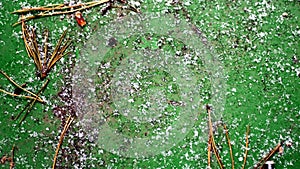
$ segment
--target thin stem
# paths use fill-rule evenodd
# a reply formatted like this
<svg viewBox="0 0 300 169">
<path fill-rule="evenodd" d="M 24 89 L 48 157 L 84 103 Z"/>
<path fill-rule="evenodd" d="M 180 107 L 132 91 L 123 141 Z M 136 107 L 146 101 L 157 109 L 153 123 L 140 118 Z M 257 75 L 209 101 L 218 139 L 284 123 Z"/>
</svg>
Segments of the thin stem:
<svg viewBox="0 0 300 169">
<path fill-rule="evenodd" d="M 246 145 L 245 149 L 244 160 L 242 168 L 243 169 L 245 168 L 246 162 L 247 157 L 248 153 L 249 137 L 250 128 L 251 127 L 247 126 L 246 137 Z"/>
<path fill-rule="evenodd" d="M 64 136 L 70 125 L 73 121 L 74 119 L 73 117 L 69 116 L 62 132 L 61 133 L 58 145 L 57 146 L 54 157 L 52 169 L 55 169 L 56 165 L 57 158 L 59 150 L 64 138 Z"/>
<path fill-rule="evenodd" d="M 13 169 L 14 167 L 14 153 L 15 145 L 13 145 L 11 153 L 11 158 L 10 165 L 10 169 Z"/>
<path fill-rule="evenodd" d="M 39 94 L 44 90 L 47 85 L 49 81 L 49 79 L 47 79 L 47 80 L 39 91 L 38 90 L 37 97 L 35 99 L 28 103 L 25 107 L 18 115 L 15 119 L 15 120 L 19 118 L 22 113 L 26 110 L 26 112 L 22 119 L 20 120 L 19 125 L 22 123 L 29 113 L 31 109 L 35 103 Z"/>
<path fill-rule="evenodd" d="M 0 92 L 2 92 L 11 96 L 18 97 L 22 97 L 23 98 L 35 100 L 37 98 L 35 97 L 23 95 L 20 95 L 8 92 L 2 89 L 0 89 Z M 40 99 L 38 99 L 36 100 L 42 103 L 44 103 L 44 101 Z"/>
<path fill-rule="evenodd" d="M 0 73 L 4 75 L 9 81 L 19 88 L 28 93 L 36 97 L 37 97 L 37 98 L 40 102 L 44 102 L 42 99 L 35 94 L 25 89 L 12 80 L 6 73 L 1 70 L 0 69 Z"/>
<path fill-rule="evenodd" d="M 277 151 L 279 151 L 277 150 L 281 147 L 281 143 L 278 143 L 275 148 L 274 148 L 264 157 L 255 165 L 254 169 L 256 169 L 260 166 L 261 166 L 260 169 L 262 168 L 264 163 Z"/>
<path fill-rule="evenodd" d="M 230 140 L 228 132 L 228 130 L 225 124 L 223 124 L 223 127 L 225 131 L 226 136 L 228 143 L 229 148 L 230 150 L 230 154 L 232 165 L 232 169 L 234 169 L 234 161 L 232 149 Z"/>
<path fill-rule="evenodd" d="M 211 117 L 211 110 L 209 106 L 207 104 L 206 108 L 207 106 L 208 119 L 209 123 L 208 121 L 209 125 L 209 141 L 211 144 L 207 146 L 211 146 L 217 159 L 219 165 L 221 169 L 225 168 L 224 167 L 223 162 L 222 164 L 221 158 L 217 150 L 213 135 L 213 131 Z M 209 162 L 210 164 L 210 157 L 208 157 Z M 208 150 L 209 152 L 211 148 L 208 148 Z M 210 155 L 210 152 L 207 154 Z"/>
<path fill-rule="evenodd" d="M 208 117 L 208 126 L 209 130 L 208 145 L 208 165 L 209 169 L 211 165 L 211 157 L 212 141 L 212 132 L 213 134 L 212 129 L 212 127 L 210 113 L 210 108 L 208 105 L 206 106 Z"/>
<path fill-rule="evenodd" d="M 213 135 L 212 137 L 212 145 L 214 153 L 217 159 L 219 165 L 221 169 L 225 168 L 224 167 L 224 166 L 221 159 L 220 154 L 218 152 L 214 139 Z"/>
<path fill-rule="evenodd" d="M 70 8 L 72 10 L 66 11 L 61 11 L 49 13 L 49 10 L 47 10 L 36 15 L 32 15 L 24 17 L 21 18 L 21 21 L 15 23 L 15 24 L 12 25 L 15 26 L 19 24 L 23 21 L 27 21 L 38 17 L 43 17 L 57 15 L 68 14 L 72 13 L 86 9 L 99 5 L 109 2 L 111 0 L 103 0 L 99 1 L 95 1 L 84 3 L 81 5 L 79 5 L 83 7 L 76 9 L 74 9 Z M 68 8 L 64 8 L 60 7 L 56 9 L 62 10 L 65 9 L 69 9 L 69 7 Z M 17 12 L 18 11 L 12 13 L 25 13 L 21 11 Z"/>
</svg>

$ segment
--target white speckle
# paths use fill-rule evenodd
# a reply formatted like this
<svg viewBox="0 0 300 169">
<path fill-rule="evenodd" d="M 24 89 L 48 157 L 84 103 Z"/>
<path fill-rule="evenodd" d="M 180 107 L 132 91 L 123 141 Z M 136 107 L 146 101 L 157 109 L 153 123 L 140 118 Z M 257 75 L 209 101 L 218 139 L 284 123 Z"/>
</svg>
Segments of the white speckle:
<svg viewBox="0 0 300 169">
<path fill-rule="evenodd" d="M 135 101 L 133 99 L 129 99 L 128 101 L 129 103 L 133 103 Z"/>
<path fill-rule="evenodd" d="M 286 13 L 285 11 L 284 14 L 283 12 L 281 16 L 283 17 L 287 17 L 288 15 L 287 11 Z"/>
<path fill-rule="evenodd" d="M 238 158 L 239 161 L 243 161 L 243 158 L 241 157 Z"/>
<path fill-rule="evenodd" d="M 236 88 L 232 88 L 231 92 L 232 90 L 232 92 L 236 92 Z"/>
</svg>

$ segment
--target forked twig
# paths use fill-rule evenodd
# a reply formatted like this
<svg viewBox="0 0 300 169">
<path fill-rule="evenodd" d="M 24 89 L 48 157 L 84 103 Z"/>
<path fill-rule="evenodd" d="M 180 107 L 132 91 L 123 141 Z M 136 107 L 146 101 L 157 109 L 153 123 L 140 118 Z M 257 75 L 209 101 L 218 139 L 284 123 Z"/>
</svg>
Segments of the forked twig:
<svg viewBox="0 0 300 169">
<path fill-rule="evenodd" d="M 250 128 L 248 124 L 247 128 L 246 135 L 246 145 L 245 149 L 244 160 L 242 168 L 243 169 L 245 168 L 246 162 L 247 157 L 248 153 L 249 137 Z"/>
<path fill-rule="evenodd" d="M 27 104 L 24 108 L 14 119 L 15 120 L 17 120 L 24 111 L 26 111 L 25 114 L 21 120 L 20 119 L 19 125 L 22 123 L 29 113 L 34 104 L 36 103 L 37 99 L 37 98 L 46 87 L 49 82 L 49 79 L 47 79 L 47 80 L 42 87 L 38 92 L 36 98 Z"/>
<path fill-rule="evenodd" d="M 33 99 L 33 100 L 35 99 L 40 102 L 42 103 L 46 102 L 44 101 L 39 97 L 35 94 L 25 89 L 12 80 L 6 73 L 1 70 L 0 69 L 0 73 L 6 77 L 10 82 L 20 89 L 30 94 L 31 95 L 33 96 L 20 95 L 5 91 L 6 90 L 0 89 L 0 91 L 4 93 L 12 96 L 21 97 L 29 99 Z"/>
<path fill-rule="evenodd" d="M 230 155 L 232 164 L 232 169 L 234 169 L 234 161 L 232 149 L 230 140 L 228 132 L 228 130 L 225 124 L 223 124 L 223 128 L 224 128 L 227 140 L 230 151 Z"/>
<path fill-rule="evenodd" d="M 73 117 L 69 116 L 69 118 L 67 120 L 66 124 L 64 125 L 64 129 L 62 131 L 60 137 L 59 142 L 56 149 L 53 162 L 52 169 L 55 169 L 57 160 L 58 153 L 61 145 L 63 141 L 65 135 L 69 127 L 73 121 L 74 119 Z"/>
</svg>

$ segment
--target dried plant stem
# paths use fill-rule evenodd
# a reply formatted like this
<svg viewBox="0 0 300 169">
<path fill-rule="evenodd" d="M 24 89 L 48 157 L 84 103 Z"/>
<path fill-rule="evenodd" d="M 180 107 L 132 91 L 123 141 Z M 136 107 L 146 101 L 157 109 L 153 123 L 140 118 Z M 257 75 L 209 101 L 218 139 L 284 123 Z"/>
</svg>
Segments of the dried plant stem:
<svg viewBox="0 0 300 169">
<path fill-rule="evenodd" d="M 230 140 L 228 132 L 228 130 L 225 124 L 223 124 L 223 127 L 225 131 L 226 136 L 228 143 L 229 148 L 230 150 L 230 154 L 232 165 L 232 169 L 234 169 L 234 162 L 233 153 Z"/>
<path fill-rule="evenodd" d="M 219 155 L 214 139 L 212 135 L 212 147 L 215 155 L 217 159 L 217 161 L 221 169 L 225 168 L 224 167 L 224 166 L 221 160 L 220 153 Z"/>
<path fill-rule="evenodd" d="M 212 134 L 213 136 L 212 125 L 211 119 L 210 115 L 211 117 L 210 111 L 211 111 L 209 106 L 208 105 L 206 106 L 208 117 L 208 126 L 209 130 L 208 145 L 208 166 L 210 169 L 211 163 L 211 158 L 212 142 Z"/>
<path fill-rule="evenodd" d="M 59 60 L 66 55 L 70 53 L 69 52 L 65 54 L 66 49 L 71 45 L 71 40 L 68 38 L 64 44 L 62 44 L 67 32 L 67 30 L 64 31 L 59 40 L 52 54 L 48 53 L 48 47 L 47 43 L 48 39 L 48 34 L 49 34 L 48 30 L 45 31 L 44 44 L 44 45 L 39 46 L 37 42 L 36 35 L 34 30 L 33 28 L 30 32 L 28 29 L 24 21 L 22 21 L 22 29 L 23 37 L 26 49 L 27 52 L 29 57 L 33 59 L 39 74 L 39 78 L 40 77 L 42 81 L 47 75 L 55 64 Z M 39 47 L 42 47 L 43 52 L 39 51 Z M 43 54 L 44 55 L 43 62 L 41 57 Z"/>
<path fill-rule="evenodd" d="M 64 138 L 64 136 L 66 133 L 69 127 L 73 121 L 74 119 L 73 117 L 69 116 L 69 118 L 67 120 L 63 130 L 62 131 L 60 137 L 59 142 L 56 149 L 53 162 L 52 169 L 55 169 L 56 165 L 57 158 L 59 150 Z"/>
<path fill-rule="evenodd" d="M 211 159 L 210 158 L 210 154 L 211 148 L 212 148 L 217 159 L 219 165 L 221 169 L 225 168 L 224 167 L 223 162 L 222 164 L 221 158 L 218 152 L 214 139 L 213 134 L 213 130 L 211 118 L 211 110 L 209 106 L 207 105 L 208 120 L 209 130 L 208 152 L 208 165 L 210 168 L 210 163 Z"/>
<path fill-rule="evenodd" d="M 35 94 L 25 89 L 12 80 L 6 73 L 1 70 L 0 69 L 0 73 L 4 75 L 7 79 L 17 87 L 26 92 L 32 95 L 33 96 L 35 97 L 28 96 L 18 95 L 8 92 L 4 90 L 0 89 L 0 91 L 10 95 L 13 96 L 22 97 L 30 99 L 34 99 L 37 98 L 37 102 L 38 101 L 42 103 L 44 103 L 44 101 L 39 97 Z"/>
<path fill-rule="evenodd" d="M 36 99 L 36 97 L 28 96 L 24 95 L 20 95 L 8 92 L 2 89 L 0 89 L 0 92 L 2 92 L 11 96 L 18 97 L 22 97 L 23 98 L 35 100 L 35 99 L 40 102 L 43 103 L 45 102 L 42 100 Z"/>
<path fill-rule="evenodd" d="M 246 137 L 246 145 L 245 149 L 244 160 L 242 168 L 243 169 L 245 168 L 246 162 L 247 157 L 248 153 L 249 137 L 250 128 L 251 127 L 247 126 Z"/>
<path fill-rule="evenodd" d="M 22 111 L 18 114 L 14 120 L 18 119 L 22 113 L 26 110 L 26 112 L 22 119 L 20 120 L 19 125 L 22 123 L 29 113 L 34 104 L 36 103 L 38 95 L 41 94 L 41 93 L 45 88 L 49 82 L 49 79 L 47 79 L 47 80 L 42 87 L 38 92 L 36 98 L 27 104 Z"/>
<path fill-rule="evenodd" d="M 57 15 L 74 13 L 75 12 L 90 8 L 106 3 L 110 1 L 111 0 L 101 0 L 99 1 L 93 1 L 81 4 L 70 6 L 66 6 L 63 4 L 58 4 L 54 7 L 50 8 L 44 7 L 37 7 L 19 10 L 12 12 L 12 13 L 16 14 L 20 14 L 30 12 L 35 12 L 44 11 L 34 15 L 24 16 L 19 20 L 22 20 L 12 25 L 15 26 L 19 24 L 23 21 L 27 21 L 35 18 L 42 17 Z M 53 12 L 57 10 L 66 10 L 68 11 L 61 11 Z M 77 8 L 78 9 L 73 9 L 73 8 Z M 69 8 L 71 10 L 68 10 Z"/>
<path fill-rule="evenodd" d="M 14 162 L 14 152 L 15 146 L 13 145 L 11 153 L 11 158 L 10 165 L 10 169 L 13 169 L 15 165 Z"/>
<path fill-rule="evenodd" d="M 254 169 L 256 169 L 260 166 L 261 166 L 260 169 L 262 169 L 263 166 L 266 161 L 272 156 L 273 156 L 274 153 L 278 151 L 281 146 L 281 143 L 278 143 L 275 148 L 274 148 L 264 157 L 255 165 Z"/>
</svg>

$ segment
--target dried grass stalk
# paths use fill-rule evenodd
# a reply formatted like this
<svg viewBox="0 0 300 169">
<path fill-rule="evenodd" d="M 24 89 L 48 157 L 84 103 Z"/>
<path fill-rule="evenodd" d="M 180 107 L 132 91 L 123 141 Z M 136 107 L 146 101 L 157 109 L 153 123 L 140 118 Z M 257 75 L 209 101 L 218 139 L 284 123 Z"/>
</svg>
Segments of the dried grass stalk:
<svg viewBox="0 0 300 169">
<path fill-rule="evenodd" d="M 225 124 L 223 124 L 224 132 L 225 130 L 226 137 L 230 151 L 231 162 L 232 164 L 232 169 L 234 169 L 234 160 L 233 153 L 230 140 L 228 130 Z"/>
<path fill-rule="evenodd" d="M 68 120 L 67 118 L 66 124 L 65 124 L 60 136 L 59 142 L 56 149 L 53 161 L 52 169 L 55 169 L 57 160 L 58 153 L 62 143 L 65 135 L 69 127 L 73 121 L 74 119 L 73 117 L 69 116 Z"/>
<path fill-rule="evenodd" d="M 35 100 L 39 102 L 44 103 L 45 101 L 40 98 L 40 97 L 33 93 L 27 90 L 21 86 L 19 85 L 9 77 L 6 73 L 1 70 L 0 69 L 0 73 L 5 76 L 8 80 L 18 88 L 31 95 L 33 96 L 29 96 L 16 94 L 9 92 L 6 91 L 2 89 L 0 89 L 0 91 L 4 93 L 12 96 L 21 97 L 23 98 Z"/>
<path fill-rule="evenodd" d="M 42 79 L 44 79 L 53 67 L 57 61 L 58 61 L 64 56 L 69 54 L 69 52 L 65 54 L 66 49 L 71 45 L 71 40 L 67 39 L 65 43 L 63 45 L 62 43 L 66 35 L 67 30 L 64 31 L 59 40 L 52 54 L 49 53 L 48 48 L 48 37 L 49 33 L 47 29 L 44 34 L 44 41 L 43 45 L 38 45 L 36 37 L 35 31 L 33 28 L 29 31 L 24 21 L 22 23 L 22 29 L 23 37 L 26 49 L 27 52 L 29 57 L 33 59 L 35 64 L 38 71 L 38 76 Z"/>
<path fill-rule="evenodd" d="M 246 144 L 244 156 L 244 160 L 242 168 L 243 169 L 245 168 L 247 158 L 248 152 L 249 140 L 249 136 L 250 128 L 251 127 L 247 126 L 246 137 Z"/>
<path fill-rule="evenodd" d="M 22 14 L 22 17 L 21 15 L 20 21 L 16 22 L 16 23 L 12 25 L 15 26 L 22 23 L 23 21 L 27 21 L 32 19 L 50 16 L 58 15 L 76 13 L 74 12 L 81 11 L 87 9 L 107 3 L 110 3 L 110 0 L 96 0 L 98 1 L 93 1 L 80 4 L 71 5 L 67 4 L 56 4 L 38 7 L 25 8 L 12 12 L 12 14 Z M 137 9 L 131 6 L 127 7 L 119 6 L 111 6 L 114 8 L 118 8 L 127 9 L 135 12 L 139 12 Z M 37 13 L 32 15 L 24 16 L 23 14 L 28 13 L 30 12 Z"/>
</svg>

